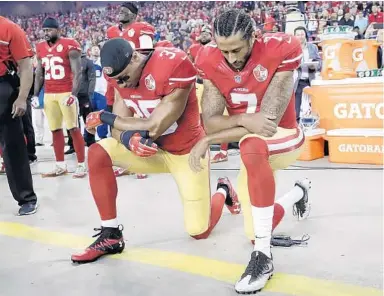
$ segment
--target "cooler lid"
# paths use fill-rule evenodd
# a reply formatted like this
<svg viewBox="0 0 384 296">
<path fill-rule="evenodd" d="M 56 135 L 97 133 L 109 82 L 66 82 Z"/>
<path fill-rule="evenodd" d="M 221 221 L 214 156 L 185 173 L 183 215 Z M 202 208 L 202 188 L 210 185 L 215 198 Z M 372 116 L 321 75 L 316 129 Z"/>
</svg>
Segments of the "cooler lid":
<svg viewBox="0 0 384 296">
<path fill-rule="evenodd" d="M 368 84 L 372 83 L 379 84 L 384 84 L 383 79 L 383 77 L 365 77 L 363 78 L 348 78 L 337 80 L 312 80 L 311 82 L 311 86 L 320 85 L 318 86 L 327 85 L 343 85 L 364 84 Z"/>
<path fill-rule="evenodd" d="M 384 129 L 336 129 L 332 130 L 328 130 L 327 132 L 327 136 L 337 136 L 352 137 L 356 136 L 363 137 L 384 137 Z"/>
</svg>

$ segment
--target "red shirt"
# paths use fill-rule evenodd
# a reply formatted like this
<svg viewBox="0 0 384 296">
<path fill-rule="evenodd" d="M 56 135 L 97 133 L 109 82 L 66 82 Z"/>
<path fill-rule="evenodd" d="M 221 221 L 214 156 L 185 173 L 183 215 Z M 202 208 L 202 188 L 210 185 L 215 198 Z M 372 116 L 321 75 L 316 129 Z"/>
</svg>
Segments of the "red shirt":
<svg viewBox="0 0 384 296">
<path fill-rule="evenodd" d="M 368 18 L 369 24 L 373 23 L 374 22 L 379 23 L 383 23 L 383 16 L 384 16 L 383 12 L 377 12 L 375 16 L 373 13 L 370 14 Z"/>
<path fill-rule="evenodd" d="M 16 63 L 16 61 L 29 57 L 32 57 L 33 55 L 32 49 L 24 31 L 16 24 L 9 20 L 5 18 L 0 16 L 0 76 L 4 76 L 6 74 L 7 68 L 3 62 L 11 62 Z"/>
<path fill-rule="evenodd" d="M 69 56 L 69 52 L 73 50 L 80 51 L 81 53 L 81 48 L 78 42 L 71 38 L 60 38 L 53 46 L 49 46 L 48 41 L 42 41 L 36 45 L 36 52 L 38 59 L 41 59 L 45 74 L 44 80 L 45 93 L 63 93 L 72 91 L 73 78 Z"/>
<path fill-rule="evenodd" d="M 145 22 L 134 22 L 126 28 L 122 30 L 119 25 L 111 26 L 113 27 L 108 28 L 107 33 L 107 38 L 109 39 L 121 37 L 130 42 L 131 46 L 135 49 L 140 49 L 140 36 L 147 35 L 153 39 L 155 28 L 151 25 Z"/>
<path fill-rule="evenodd" d="M 126 106 L 135 114 L 142 118 L 148 118 L 156 107 L 164 97 L 172 93 L 175 89 L 186 88 L 195 83 L 197 72 L 192 63 L 188 58 L 186 53 L 176 48 L 156 48 L 152 54 L 142 72 L 138 87 L 134 88 L 118 88 L 116 80 L 110 79 L 110 83 L 119 93 L 124 100 Z M 180 118 L 160 137 L 156 141 L 159 147 L 164 150 L 173 154 L 182 155 L 189 153 L 195 144 L 204 136 L 204 132 L 200 122 L 198 104 L 194 86 L 191 91 L 184 111 Z"/>
<path fill-rule="evenodd" d="M 263 98 L 272 78 L 276 72 L 291 71 L 299 67 L 301 61 L 302 53 L 301 46 L 297 38 L 281 33 L 274 34 L 266 34 L 259 40 L 255 41 L 250 58 L 242 71 L 236 72 L 229 67 L 224 57 L 216 45 L 212 43 L 204 46 L 197 57 L 196 66 L 199 70 L 199 75 L 204 79 L 209 79 L 220 91 L 225 98 L 228 112 L 231 115 L 242 113 L 252 113 L 259 112 Z M 279 126 L 285 128 L 292 128 L 297 127 L 295 111 L 295 100 L 293 92 L 291 100 L 280 122 Z"/>
<path fill-rule="evenodd" d="M 121 29 L 119 25 L 115 25 L 107 29 L 107 39 L 118 38 L 123 38 L 129 42 L 134 49 L 140 49 L 140 36 L 147 35 L 153 39 L 155 28 L 151 25 L 145 22 L 134 22 L 125 29 Z M 108 82 L 107 90 L 105 95 L 107 100 L 107 105 L 113 105 L 114 99 L 114 90 L 112 86 Z"/>
</svg>

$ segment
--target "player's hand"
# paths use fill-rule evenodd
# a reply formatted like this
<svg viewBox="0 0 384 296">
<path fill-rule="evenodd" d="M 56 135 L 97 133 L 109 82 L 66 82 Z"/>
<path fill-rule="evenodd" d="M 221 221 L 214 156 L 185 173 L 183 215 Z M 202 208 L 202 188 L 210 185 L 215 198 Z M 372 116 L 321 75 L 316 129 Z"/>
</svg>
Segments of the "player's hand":
<svg viewBox="0 0 384 296">
<path fill-rule="evenodd" d="M 12 108 L 12 112 L 13 118 L 18 117 L 20 117 L 24 115 L 26 111 L 27 107 L 27 105 L 26 100 L 19 98 L 17 98 L 15 102 L 13 104 Z"/>
<path fill-rule="evenodd" d="M 78 99 L 76 96 L 75 96 L 71 94 L 65 101 L 64 99 L 64 103 L 66 106 L 70 106 L 72 105 L 79 100 Z"/>
<path fill-rule="evenodd" d="M 277 124 L 273 121 L 275 118 L 271 116 L 268 117 L 268 116 L 260 112 L 253 114 L 244 114 L 242 118 L 242 125 L 252 133 L 266 137 L 272 137 L 277 131 Z"/>
<path fill-rule="evenodd" d="M 138 132 L 135 132 L 131 137 L 128 144 L 129 148 L 129 150 L 137 156 L 142 157 L 149 157 L 154 155 L 158 152 L 158 148 L 157 144 L 152 141 L 152 140 L 148 138 L 144 138 L 143 135 Z"/>
<path fill-rule="evenodd" d="M 196 144 L 195 145 L 192 149 L 189 156 L 189 163 L 190 167 L 193 172 L 197 173 L 203 170 L 205 168 L 204 167 L 201 163 L 201 159 L 203 159 L 206 157 L 208 149 L 209 149 L 209 144 L 206 138 L 203 138 Z"/>
<path fill-rule="evenodd" d="M 86 129 L 89 133 L 94 134 L 97 127 L 102 125 L 103 123 L 100 117 L 103 110 L 100 111 L 90 112 L 86 118 Z"/>
<path fill-rule="evenodd" d="M 31 104 L 32 108 L 36 109 L 40 108 L 39 97 L 37 96 L 33 96 L 31 99 Z"/>
</svg>

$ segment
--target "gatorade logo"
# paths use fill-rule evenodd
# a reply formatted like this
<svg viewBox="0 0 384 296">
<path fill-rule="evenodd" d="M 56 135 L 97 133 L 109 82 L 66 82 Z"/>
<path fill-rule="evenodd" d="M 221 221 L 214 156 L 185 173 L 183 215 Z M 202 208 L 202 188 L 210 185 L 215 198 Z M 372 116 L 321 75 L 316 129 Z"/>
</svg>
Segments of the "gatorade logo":
<svg viewBox="0 0 384 296">
<path fill-rule="evenodd" d="M 384 146 L 380 145 L 372 145 L 354 144 L 340 144 L 338 147 L 339 152 L 346 153 L 378 153 L 383 154 L 384 152 Z"/>
<path fill-rule="evenodd" d="M 357 48 L 353 50 L 352 56 L 354 61 L 356 62 L 360 62 L 364 60 L 363 48 Z"/>
<path fill-rule="evenodd" d="M 371 103 L 349 103 L 351 104 L 343 103 L 339 103 L 334 106 L 334 116 L 339 119 L 371 119 L 375 117 L 381 120 L 384 120 L 384 103 L 377 103 L 379 104 Z"/>
<path fill-rule="evenodd" d="M 336 45 L 330 45 L 326 47 L 324 51 L 324 55 L 325 59 L 327 59 L 331 60 L 336 58 Z"/>
</svg>

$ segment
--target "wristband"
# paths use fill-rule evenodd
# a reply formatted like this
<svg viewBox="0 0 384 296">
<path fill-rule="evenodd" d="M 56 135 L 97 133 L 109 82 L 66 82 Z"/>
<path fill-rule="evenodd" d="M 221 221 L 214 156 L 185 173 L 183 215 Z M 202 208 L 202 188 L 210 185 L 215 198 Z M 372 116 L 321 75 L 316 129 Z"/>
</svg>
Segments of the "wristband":
<svg viewBox="0 0 384 296">
<path fill-rule="evenodd" d="M 114 114 L 107 111 L 102 111 L 100 115 L 100 120 L 104 123 L 112 127 L 114 127 L 114 123 L 116 119 L 117 115 Z"/>
<path fill-rule="evenodd" d="M 139 131 L 135 130 L 137 131 L 125 131 L 121 133 L 120 137 L 120 141 L 124 146 L 130 150 L 129 143 L 131 138 L 134 134 L 139 133 L 142 137 L 144 139 L 148 139 L 149 137 L 149 132 L 147 131 Z"/>
</svg>

